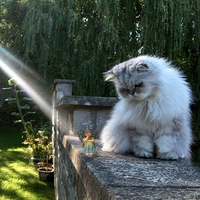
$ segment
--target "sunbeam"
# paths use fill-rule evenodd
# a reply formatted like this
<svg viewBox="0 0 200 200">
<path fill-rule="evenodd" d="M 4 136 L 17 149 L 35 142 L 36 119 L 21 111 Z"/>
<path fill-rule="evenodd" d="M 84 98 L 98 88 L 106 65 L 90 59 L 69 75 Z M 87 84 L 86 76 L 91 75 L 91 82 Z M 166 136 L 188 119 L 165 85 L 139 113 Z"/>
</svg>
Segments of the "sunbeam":
<svg viewBox="0 0 200 200">
<path fill-rule="evenodd" d="M 51 119 L 51 105 L 43 98 L 39 95 L 37 91 L 35 91 L 31 85 L 25 80 L 27 80 L 25 76 L 24 78 L 23 75 L 18 73 L 16 68 L 15 70 L 15 68 L 14 64 L 20 65 L 20 64 L 22 65 L 20 61 L 15 58 L 12 54 L 8 53 L 1 47 L 0 50 L 0 67 L 5 74 L 7 74 L 8 77 L 13 78 L 14 78 L 21 88 L 26 91 L 26 92 L 33 100 L 38 106 L 45 115 L 50 119 Z M 28 81 L 31 82 L 31 80 Z M 32 72 L 31 75 L 33 74 Z"/>
</svg>

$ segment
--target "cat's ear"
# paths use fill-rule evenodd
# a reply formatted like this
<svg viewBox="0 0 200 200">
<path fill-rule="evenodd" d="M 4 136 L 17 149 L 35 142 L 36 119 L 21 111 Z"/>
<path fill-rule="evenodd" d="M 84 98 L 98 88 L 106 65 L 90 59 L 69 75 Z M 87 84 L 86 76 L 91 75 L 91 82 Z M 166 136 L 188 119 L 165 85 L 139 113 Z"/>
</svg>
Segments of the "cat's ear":
<svg viewBox="0 0 200 200">
<path fill-rule="evenodd" d="M 141 72 L 145 72 L 149 70 L 149 69 L 148 65 L 143 63 L 139 63 L 136 67 L 137 71 L 140 73 Z"/>
<path fill-rule="evenodd" d="M 114 72 L 113 74 L 113 70 L 109 70 L 109 71 L 103 73 L 105 80 L 106 81 L 112 81 L 115 77 Z"/>
</svg>

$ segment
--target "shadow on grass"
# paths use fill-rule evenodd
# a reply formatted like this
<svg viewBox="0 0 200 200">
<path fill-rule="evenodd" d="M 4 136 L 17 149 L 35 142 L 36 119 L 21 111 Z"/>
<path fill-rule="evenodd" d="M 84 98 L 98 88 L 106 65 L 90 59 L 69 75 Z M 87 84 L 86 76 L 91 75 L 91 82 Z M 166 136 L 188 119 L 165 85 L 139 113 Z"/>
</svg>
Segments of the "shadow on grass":
<svg viewBox="0 0 200 200">
<path fill-rule="evenodd" d="M 10 183 L 6 188 L 4 182 L 6 181 L 2 180 L 0 184 L 0 200 L 4 199 L 1 197 L 3 197 L 7 200 L 7 199 L 24 200 L 30 199 L 33 200 L 53 200 L 55 199 L 53 189 L 54 191 L 54 187 L 52 182 L 46 182 L 48 183 L 41 182 L 37 176 L 38 175 L 30 174 L 28 170 L 24 175 L 24 172 L 20 173 L 17 171 L 13 171 L 15 172 L 12 172 L 11 176 L 15 176 L 17 173 L 16 180 L 11 181 L 13 182 L 11 186 Z"/>
<path fill-rule="evenodd" d="M 55 200 L 54 193 L 54 187 L 52 182 L 41 182 L 39 179 L 38 173 L 33 165 L 30 160 L 26 146 L 22 144 L 23 140 L 25 139 L 21 138 L 21 133 L 13 131 L 8 131 L 0 130 L 0 160 L 1 158 L 0 167 L 0 199 L 2 200 L 13 199 L 18 200 L 29 199 L 34 200 L 38 199 L 43 200 Z"/>
</svg>

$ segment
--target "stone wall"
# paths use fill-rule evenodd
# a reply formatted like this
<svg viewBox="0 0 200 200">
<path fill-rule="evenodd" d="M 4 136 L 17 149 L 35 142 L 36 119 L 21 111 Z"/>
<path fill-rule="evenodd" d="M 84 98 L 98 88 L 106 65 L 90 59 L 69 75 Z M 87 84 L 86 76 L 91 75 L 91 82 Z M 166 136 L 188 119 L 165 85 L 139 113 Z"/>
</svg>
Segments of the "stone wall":
<svg viewBox="0 0 200 200">
<path fill-rule="evenodd" d="M 64 139 L 66 135 L 70 135 L 75 136 L 79 139 L 78 135 L 83 135 L 84 131 L 89 129 L 98 138 L 99 133 L 106 122 L 109 116 L 111 109 L 115 104 L 117 102 L 117 98 L 93 97 L 76 96 L 72 96 L 72 87 L 75 81 L 71 80 L 62 80 L 58 79 L 54 81 L 53 92 L 53 116 L 52 120 L 54 125 L 53 131 L 54 155 L 55 177 L 55 181 L 56 199 L 63 200 L 67 199 L 71 200 L 76 199 L 90 199 L 79 175 L 76 171 L 69 157 L 63 144 Z"/>
<path fill-rule="evenodd" d="M 67 80 L 55 80 L 53 90 L 53 115 L 52 120 L 54 125 L 53 130 L 55 181 L 55 186 L 56 200 L 111 200 L 117 199 L 121 200 L 140 199 L 200 199 L 200 168 L 189 161 L 184 160 L 174 161 L 164 161 L 156 159 L 145 159 L 137 158 L 132 155 L 122 155 L 104 152 L 101 149 L 98 139 L 96 141 L 97 154 L 91 157 L 88 157 L 82 154 L 82 144 L 77 134 L 82 134 L 87 128 L 98 135 L 109 117 L 112 108 L 118 100 L 115 98 L 91 97 L 86 97 L 72 96 L 72 87 L 75 81 Z"/>
</svg>

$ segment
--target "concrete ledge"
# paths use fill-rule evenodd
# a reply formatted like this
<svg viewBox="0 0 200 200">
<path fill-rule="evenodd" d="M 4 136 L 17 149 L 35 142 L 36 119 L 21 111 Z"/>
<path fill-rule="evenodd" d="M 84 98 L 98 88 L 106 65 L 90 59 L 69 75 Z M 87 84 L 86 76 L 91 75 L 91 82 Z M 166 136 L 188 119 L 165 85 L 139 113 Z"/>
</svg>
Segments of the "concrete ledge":
<svg viewBox="0 0 200 200">
<path fill-rule="evenodd" d="M 122 155 L 103 152 L 100 148 L 98 141 L 96 142 L 97 146 L 97 154 L 92 157 L 88 157 L 82 154 L 82 144 L 76 136 L 70 136 L 64 135 L 62 143 L 69 157 L 82 181 L 84 186 L 87 190 L 88 194 L 88 199 L 95 200 L 113 200 L 156 199 L 174 199 L 178 200 L 187 199 L 200 199 L 200 167 L 196 166 L 185 160 L 173 161 L 164 161 L 156 159 L 145 159 L 137 158 L 132 155 Z"/>
<path fill-rule="evenodd" d="M 110 112 L 112 108 L 116 103 L 118 99 L 114 97 L 94 97 L 82 96 L 63 96 L 57 103 L 53 104 L 57 106 L 55 108 L 57 111 L 57 119 L 59 119 L 59 125 L 56 127 L 59 127 L 59 132 L 61 133 L 65 133 L 69 135 L 78 135 L 79 133 L 83 133 L 84 131 L 88 129 L 92 131 L 94 133 L 98 135 L 107 121 L 110 115 Z"/>
<path fill-rule="evenodd" d="M 81 96 L 65 96 L 58 102 L 57 106 L 85 106 L 102 107 L 112 107 L 117 103 L 118 99 L 119 98 L 111 97 L 99 97 Z"/>
<path fill-rule="evenodd" d="M 71 85 L 75 84 L 75 80 L 61 79 L 55 79 L 52 87 L 52 91 L 54 91 L 57 84 L 71 84 Z"/>
</svg>

